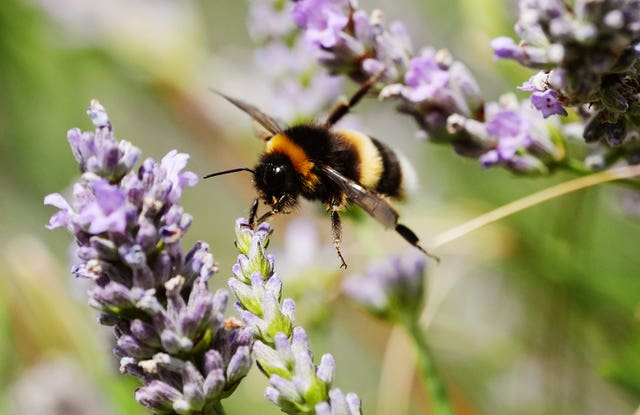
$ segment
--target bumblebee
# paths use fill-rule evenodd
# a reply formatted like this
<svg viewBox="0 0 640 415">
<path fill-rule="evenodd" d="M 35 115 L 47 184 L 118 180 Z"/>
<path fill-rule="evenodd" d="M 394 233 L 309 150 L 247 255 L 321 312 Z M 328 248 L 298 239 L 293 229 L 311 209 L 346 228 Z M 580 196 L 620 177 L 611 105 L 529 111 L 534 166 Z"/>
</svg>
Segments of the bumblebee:
<svg viewBox="0 0 640 415">
<path fill-rule="evenodd" d="M 263 136 L 266 147 L 254 169 L 239 168 L 208 174 L 205 178 L 246 170 L 253 174 L 253 182 L 258 195 L 251 206 L 249 222 L 251 226 L 279 213 L 288 213 L 297 205 L 299 197 L 319 201 L 327 207 L 331 217 L 333 241 L 342 268 L 346 268 L 347 264 L 341 252 L 342 228 L 340 214 L 351 204 L 357 205 L 387 228 L 392 228 L 408 242 L 430 257 L 439 260 L 420 246 L 419 239 L 413 231 L 398 222 L 399 215 L 386 198 L 402 199 L 405 194 L 408 176 L 413 172 L 392 149 L 383 143 L 358 131 L 333 129 L 334 125 L 354 107 L 377 81 L 380 74 L 369 79 L 350 99 L 335 106 L 324 122 L 287 126 L 251 105 L 244 102 L 219 93 L 223 97 L 250 116 L 267 131 Z M 259 200 L 271 208 L 256 221 Z"/>
</svg>

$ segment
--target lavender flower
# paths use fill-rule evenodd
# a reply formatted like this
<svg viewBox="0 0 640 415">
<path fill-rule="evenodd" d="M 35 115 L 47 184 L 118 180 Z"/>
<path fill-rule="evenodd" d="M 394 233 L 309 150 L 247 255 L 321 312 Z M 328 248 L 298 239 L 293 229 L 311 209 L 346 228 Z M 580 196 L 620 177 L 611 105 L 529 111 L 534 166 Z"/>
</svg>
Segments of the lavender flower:
<svg viewBox="0 0 640 415">
<path fill-rule="evenodd" d="M 531 97 L 531 102 L 533 106 L 541 112 L 545 119 L 549 117 L 549 116 L 557 114 L 565 116 L 568 114 L 559 100 L 558 93 L 552 89 L 540 92 L 534 92 Z"/>
<path fill-rule="evenodd" d="M 402 257 L 394 256 L 372 263 L 363 275 L 355 274 L 346 278 L 343 284 L 343 291 L 348 297 L 361 304 L 374 314 L 380 317 L 394 321 L 401 322 L 409 316 L 418 317 L 422 306 L 424 294 L 424 277 L 426 262 L 423 255 L 412 254 Z"/>
<path fill-rule="evenodd" d="M 155 413 L 195 414 L 219 409 L 221 399 L 230 395 L 251 367 L 250 346 L 252 342 L 251 330 L 243 325 L 223 320 L 228 298 L 227 290 L 218 290 L 214 295 L 209 292 L 207 281 L 217 269 L 207 244 L 199 241 L 185 256 L 179 243 L 193 220 L 178 203 L 184 187 L 196 185 L 197 175 L 184 170 L 188 156 L 171 150 L 159 163 L 151 159 L 145 160 L 136 172 L 133 168 L 141 152 L 129 143 L 115 140 L 109 119 L 103 107 L 96 101 L 92 101 L 88 113 L 96 127 L 95 134 L 74 129 L 69 132 L 69 143 L 82 172 L 81 181 L 74 185 L 71 203 L 56 193 L 47 196 L 44 202 L 61 209 L 51 217 L 48 229 L 64 227 L 75 237 L 80 262 L 72 268 L 73 275 L 91 279 L 96 283 L 89 292 L 89 304 L 100 311 L 99 321 L 103 324 L 113 326 L 117 341 L 114 352 L 120 359 L 121 371 L 138 377 L 144 385 L 135 392 L 135 399 Z"/>
<path fill-rule="evenodd" d="M 630 138 L 629 133 L 640 126 L 637 115 L 640 109 L 638 74 L 640 67 L 640 0 L 579 0 L 570 4 L 561 1 L 521 0 L 520 4 L 520 17 L 515 28 L 521 39 L 519 45 L 507 38 L 497 38 L 491 43 L 497 57 L 512 59 L 525 66 L 544 70 L 531 79 L 545 77 L 545 83 L 537 82 L 537 87 L 533 89 L 532 102 L 546 116 L 553 114 L 567 115 L 564 107 L 588 106 L 591 118 L 584 134 L 586 141 L 602 141 L 612 145 L 618 145 Z"/>
<path fill-rule="evenodd" d="M 254 41 L 267 44 L 271 41 L 278 41 L 289 36 L 291 32 L 295 30 L 295 25 L 291 19 L 290 16 L 292 6 L 290 2 L 279 0 L 251 0 L 247 21 L 247 27 L 250 35 Z"/>
<path fill-rule="evenodd" d="M 228 284 L 238 300 L 235 305 L 245 324 L 252 329 L 256 339 L 253 347 L 254 355 L 259 366 L 269 379 L 269 385 L 265 391 L 265 397 L 287 414 L 339 414 L 349 415 L 360 414 L 360 399 L 353 393 L 345 395 L 337 388 L 332 388 L 336 363 L 330 354 L 323 355 L 319 365 L 315 365 L 307 336 L 303 328 L 294 325 L 294 313 L 295 305 L 292 299 L 282 299 L 282 284 L 274 268 L 274 258 L 265 252 L 272 231 L 268 223 L 262 223 L 254 230 L 245 219 L 241 218 L 236 221 L 236 245 L 239 251 L 238 261 L 233 268 L 234 277 L 229 280 Z"/>
<path fill-rule="evenodd" d="M 432 403 L 432 413 L 442 415 L 455 415 L 453 407 L 447 393 L 445 385 L 440 375 L 430 351 L 419 322 L 420 315 L 423 304 L 425 287 L 425 256 L 412 253 L 403 257 L 391 256 L 383 260 L 372 263 L 364 275 L 351 275 L 345 279 L 342 289 L 347 296 L 365 307 L 374 314 L 395 324 L 402 326 L 407 332 L 417 350 L 418 361 L 429 396 Z"/>
<path fill-rule="evenodd" d="M 319 49 L 324 48 L 331 48 L 346 40 L 346 36 L 343 36 L 342 31 L 349 22 L 350 2 L 347 0 L 334 1 L 326 0 L 308 0 L 310 1 L 296 3 L 292 11 L 292 16 L 293 20 L 297 25 L 306 29 L 305 36 L 306 41 Z"/>
<path fill-rule="evenodd" d="M 451 143 L 460 155 L 480 158 L 483 166 L 504 166 L 515 172 L 548 173 L 560 166 L 584 173 L 578 162 L 568 158 L 558 138 L 549 158 L 546 150 L 531 149 L 531 140 L 513 141 L 502 136 L 486 137 L 487 126 L 480 125 L 491 121 L 484 112 L 495 103 L 485 104 L 475 80 L 465 65 L 454 60 L 448 51 L 425 48 L 416 55 L 402 24 L 397 22 L 386 25 L 382 11 L 375 10 L 370 14 L 358 8 L 357 2 L 348 0 L 298 0 L 291 9 L 291 18 L 300 27 L 303 44 L 330 73 L 345 75 L 360 84 L 375 74 L 381 74 L 376 86 L 380 99 L 399 99 L 398 110 L 413 117 L 419 127 L 418 134 L 433 141 Z M 519 44 L 507 37 L 494 39 L 492 46 L 498 58 L 514 59 L 524 65 L 542 70 L 523 85 L 522 89 L 532 92 L 530 103 L 546 118 L 556 115 L 567 115 L 568 106 L 577 106 L 586 123 L 584 138 L 588 141 L 599 141 L 619 148 L 606 155 L 609 164 L 624 156 L 629 162 L 640 158 L 640 150 L 636 144 L 640 119 L 638 72 L 639 66 L 640 0 L 583 0 L 570 4 L 561 1 L 521 0 L 520 5 L 521 14 L 516 29 L 522 40 Z M 550 125 L 544 136 L 555 136 L 559 130 Z"/>
<path fill-rule="evenodd" d="M 298 29 L 291 18 L 295 6 L 291 2 L 279 0 L 251 0 L 247 24 L 251 37 L 262 46 L 253 54 L 256 65 L 270 78 L 268 84 L 272 89 L 270 102 L 277 103 L 270 108 L 270 113 L 287 122 L 291 122 L 312 117 L 332 103 L 342 91 L 342 81 L 339 77 L 331 76 L 314 63 L 311 52 L 303 39 L 298 38 Z M 320 17 L 314 16 L 314 21 L 318 21 Z"/>
<path fill-rule="evenodd" d="M 484 168 L 500 165 L 505 167 L 515 173 L 526 174 L 542 174 L 547 173 L 561 162 L 565 156 L 565 150 L 562 143 L 552 139 L 552 130 L 557 127 L 543 119 L 540 113 L 532 109 L 528 102 L 518 103 L 513 95 L 509 94 L 502 97 L 500 103 L 486 103 L 485 110 L 487 121 L 483 123 L 457 115 L 449 118 L 447 127 L 453 132 L 465 131 L 470 141 L 458 143 L 457 150 L 462 153 L 477 155 Z"/>
<path fill-rule="evenodd" d="M 404 76 L 404 84 L 392 84 L 383 88 L 380 95 L 386 98 L 400 95 L 404 100 L 400 110 L 413 116 L 424 133 L 433 140 L 455 142 L 462 139 L 446 128 L 447 119 L 452 115 L 461 115 L 467 117 L 476 117 L 481 110 L 483 102 L 476 82 L 464 64 L 453 60 L 452 56 L 445 50 L 436 51 L 430 48 L 426 48 L 421 53 L 410 60 L 408 70 Z"/>
<path fill-rule="evenodd" d="M 332 73 L 341 73 L 360 83 L 381 72 L 381 82 L 386 85 L 380 91 L 380 99 L 396 98 L 401 100 L 400 110 L 414 117 L 421 130 L 421 134 L 439 141 L 454 141 L 459 138 L 451 135 L 446 127 L 446 119 L 453 114 L 461 114 L 467 117 L 477 117 L 482 108 L 482 101 L 477 83 L 467 68 L 462 63 L 455 61 L 446 50 L 437 51 L 427 48 L 417 55 L 413 54 L 411 41 L 402 23 L 393 21 L 387 29 L 382 11 L 374 10 L 369 16 L 352 1 L 302 0 L 296 2 L 292 10 L 292 18 L 303 31 L 303 37 L 307 46 L 314 54 L 317 60 Z"/>
<path fill-rule="evenodd" d="M 385 71 L 384 79 L 391 81 L 398 79 L 406 70 L 411 50 L 411 46 L 405 31 L 400 23 L 393 24 L 393 31 L 385 30 L 383 14 L 377 10 L 368 18 L 366 12 L 357 9 L 356 2 L 348 0 L 333 1 L 329 0 L 303 0 L 295 2 L 291 15 L 292 19 L 303 31 L 303 39 L 320 63 L 327 67 L 331 73 L 344 73 L 358 82 L 363 82 L 381 69 Z"/>
</svg>

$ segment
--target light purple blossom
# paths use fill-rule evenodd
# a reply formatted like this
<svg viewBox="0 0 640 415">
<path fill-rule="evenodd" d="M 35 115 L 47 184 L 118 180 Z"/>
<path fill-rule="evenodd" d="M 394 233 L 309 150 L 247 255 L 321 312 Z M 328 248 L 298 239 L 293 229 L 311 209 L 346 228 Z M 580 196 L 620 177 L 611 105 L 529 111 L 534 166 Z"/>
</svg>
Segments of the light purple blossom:
<svg viewBox="0 0 640 415">
<path fill-rule="evenodd" d="M 565 116 L 569 114 L 558 99 L 558 93 L 555 91 L 550 89 L 543 92 L 533 92 L 531 98 L 531 102 L 535 108 L 539 110 L 545 118 L 557 114 Z"/>
<path fill-rule="evenodd" d="M 127 207 L 125 201 L 125 196 L 121 189 L 116 186 L 110 184 L 104 179 L 94 180 L 91 185 L 95 198 L 93 202 L 85 206 L 79 214 L 79 222 L 84 225 L 89 233 L 94 234 L 99 234 L 103 232 L 116 232 L 121 234 L 125 231 L 127 224 Z"/>
<path fill-rule="evenodd" d="M 535 92 L 543 92 L 551 88 L 551 82 L 550 74 L 544 71 L 539 71 L 522 84 L 518 89 L 522 91 Z"/>
<path fill-rule="evenodd" d="M 389 81 L 397 81 L 406 71 L 411 53 L 411 44 L 403 25 L 398 22 L 392 23 L 387 30 L 384 24 L 384 17 L 381 11 L 375 10 L 370 14 L 357 8 L 356 2 L 347 0 L 301 0 L 296 2 L 292 12 L 292 18 L 302 30 L 302 36 L 309 49 L 313 51 L 317 61 L 327 68 L 331 74 L 346 74 L 357 82 L 363 82 L 383 69 L 382 79 Z"/>
<path fill-rule="evenodd" d="M 512 59 L 518 61 L 522 60 L 524 57 L 524 53 L 522 49 L 516 44 L 514 40 L 508 37 L 499 37 L 491 40 L 491 47 L 493 50 L 497 59 Z"/>
<path fill-rule="evenodd" d="M 402 99 L 398 110 L 414 117 L 420 128 L 420 134 L 441 141 L 453 141 L 459 138 L 447 133 L 446 120 L 452 114 L 462 114 L 467 117 L 477 115 L 483 104 L 477 83 L 466 66 L 454 60 L 446 50 L 436 51 L 428 48 L 414 56 L 412 43 L 403 24 L 399 22 L 392 22 L 387 29 L 382 11 L 378 10 L 368 13 L 358 8 L 356 2 L 320 0 L 301 0 L 296 3 L 291 15 L 303 32 L 303 37 L 316 39 L 315 55 L 317 60 L 333 74 L 344 74 L 361 84 L 375 75 L 381 76 L 378 81 L 381 85 L 379 95 L 381 99 Z M 330 32 L 332 41 L 317 48 L 319 36 L 310 21 L 318 18 L 323 24 L 318 26 Z M 351 22 L 340 29 L 341 25 L 327 26 L 326 13 L 350 16 Z"/>
<path fill-rule="evenodd" d="M 280 7 L 275 7 L 277 3 L 272 0 L 252 0 L 247 19 L 247 27 L 250 35 L 255 42 L 263 42 L 287 36 L 295 27 L 295 25 L 290 16 L 293 5 L 291 2 L 287 1 L 278 2 Z"/>
<path fill-rule="evenodd" d="M 163 157 L 160 164 L 160 170 L 166 174 L 165 180 L 169 180 L 171 188 L 167 197 L 168 200 L 172 203 L 176 202 L 181 198 L 182 191 L 185 186 L 195 186 L 198 181 L 198 176 L 194 173 L 189 171 L 185 172 L 182 171 L 186 165 L 189 155 L 182 153 L 178 153 L 177 150 L 172 150 Z"/>
<path fill-rule="evenodd" d="M 314 56 L 325 54 L 317 41 L 330 42 L 339 8 L 336 4 L 317 4 L 318 7 L 326 8 L 327 14 L 318 15 L 313 13 L 309 15 L 296 3 L 277 0 L 251 0 L 250 5 L 249 31 L 260 44 L 254 55 L 256 66 L 269 78 L 267 83 L 270 87 L 270 101 L 274 104 L 270 109 L 269 113 L 286 122 L 312 118 L 332 105 L 343 91 L 343 79 L 332 76 L 319 66 Z M 312 26 L 322 25 L 323 16 L 328 17 L 326 30 L 315 30 L 316 40 L 306 38 L 300 34 L 300 30 L 293 20 L 294 8 L 299 17 Z M 255 36 L 254 32 L 259 32 L 259 36 Z M 255 20 L 262 15 L 260 21 Z"/>
<path fill-rule="evenodd" d="M 74 232 L 75 228 L 72 225 L 77 221 L 71 216 L 76 214 L 63 196 L 57 192 L 46 196 L 44 200 L 44 205 L 51 205 L 59 209 L 50 219 L 49 224 L 45 226 L 50 230 L 60 227 L 66 227 L 70 232 Z"/>
<path fill-rule="evenodd" d="M 511 93 L 501 97 L 500 102 L 496 103 L 492 102 L 485 104 L 486 122 L 482 122 L 459 115 L 450 117 L 448 121 L 448 128 L 455 131 L 459 134 L 464 133 L 468 139 L 457 147 L 456 151 L 465 152 L 474 157 L 478 157 L 483 167 L 503 166 L 515 173 L 524 174 L 534 174 L 547 173 L 558 164 L 565 155 L 564 147 L 560 146 L 552 141 L 550 129 L 559 128 L 543 118 L 541 113 L 531 106 L 529 100 L 519 103 Z"/>
<path fill-rule="evenodd" d="M 519 151 L 523 151 L 530 146 L 533 141 L 530 135 L 530 124 L 528 120 L 512 110 L 505 110 L 495 115 L 495 117 L 486 124 L 487 133 L 497 140 L 496 148 L 484 154 L 480 159 L 481 163 L 486 167 L 502 163 L 506 164 L 511 162 L 516 158 Z"/>
<path fill-rule="evenodd" d="M 424 293 L 424 276 L 426 261 L 423 255 L 412 254 L 403 257 L 393 256 L 372 263 L 364 274 L 356 274 L 348 276 L 344 281 L 342 289 L 347 296 L 364 306 L 373 313 L 384 318 L 400 321 L 408 315 L 416 317 L 421 309 Z"/>
<path fill-rule="evenodd" d="M 411 101 L 417 103 L 429 100 L 436 100 L 445 96 L 445 92 L 449 79 L 449 74 L 447 70 L 441 68 L 435 58 L 435 51 L 432 49 L 426 49 L 419 55 L 410 60 L 408 72 L 405 75 L 405 87 L 403 88 L 402 95 Z"/>
<path fill-rule="evenodd" d="M 295 3 L 291 13 L 292 20 L 300 27 L 305 29 L 305 40 L 309 43 L 318 47 L 329 48 L 336 46 L 340 42 L 342 29 L 346 26 L 349 20 L 349 0 L 306 0 Z"/>
</svg>

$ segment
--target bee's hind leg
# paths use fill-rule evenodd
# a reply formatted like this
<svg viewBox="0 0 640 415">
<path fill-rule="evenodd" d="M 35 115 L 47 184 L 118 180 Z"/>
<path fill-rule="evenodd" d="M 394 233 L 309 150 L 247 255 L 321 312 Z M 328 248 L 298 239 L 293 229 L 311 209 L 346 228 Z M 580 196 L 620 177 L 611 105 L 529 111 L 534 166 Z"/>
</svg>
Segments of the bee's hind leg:
<svg viewBox="0 0 640 415">
<path fill-rule="evenodd" d="M 364 82 L 355 94 L 347 101 L 338 103 L 331 111 L 325 122 L 325 126 L 331 127 L 346 115 L 360 101 L 382 76 L 384 72 L 384 69 L 378 72 Z"/>
<path fill-rule="evenodd" d="M 334 246 L 336 250 L 337 254 L 341 261 L 340 269 L 346 269 L 347 265 L 342 254 L 340 249 L 340 245 L 342 240 L 342 226 L 341 221 L 338 210 L 332 206 L 331 209 L 331 213 L 332 231 Z"/>
</svg>

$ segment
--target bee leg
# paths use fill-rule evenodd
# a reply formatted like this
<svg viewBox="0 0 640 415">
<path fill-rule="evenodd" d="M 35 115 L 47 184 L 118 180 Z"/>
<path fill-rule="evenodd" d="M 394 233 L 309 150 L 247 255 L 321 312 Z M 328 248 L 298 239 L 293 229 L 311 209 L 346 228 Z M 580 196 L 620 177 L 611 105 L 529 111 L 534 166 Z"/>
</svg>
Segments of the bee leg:
<svg viewBox="0 0 640 415">
<path fill-rule="evenodd" d="M 440 258 L 432 254 L 427 251 L 419 244 L 419 240 L 415 233 L 405 226 L 401 224 L 396 224 L 395 231 L 400 234 L 405 240 L 428 256 L 433 259 L 438 263 L 440 263 Z"/>
<path fill-rule="evenodd" d="M 342 229 L 341 220 L 338 211 L 332 207 L 331 212 L 332 232 L 333 236 L 333 240 L 336 251 L 341 261 L 340 269 L 346 269 L 347 265 L 342 254 L 340 249 L 340 245 L 342 238 Z"/>
<path fill-rule="evenodd" d="M 325 126 L 332 126 L 350 111 L 366 94 L 369 90 L 381 77 L 384 72 L 384 68 L 383 68 L 362 84 L 359 90 L 350 98 L 348 102 L 341 102 L 334 107 L 325 122 Z"/>
<path fill-rule="evenodd" d="M 255 228 L 256 221 L 255 221 L 257 214 L 257 210 L 259 206 L 259 198 L 256 198 L 253 202 L 250 209 L 249 220 L 249 225 L 252 229 Z"/>
<path fill-rule="evenodd" d="M 272 206 L 271 210 L 259 217 L 259 219 L 255 222 L 257 223 L 261 223 L 263 222 L 270 217 L 280 212 L 286 201 L 287 200 L 286 195 L 282 195 L 274 205 Z"/>
</svg>

